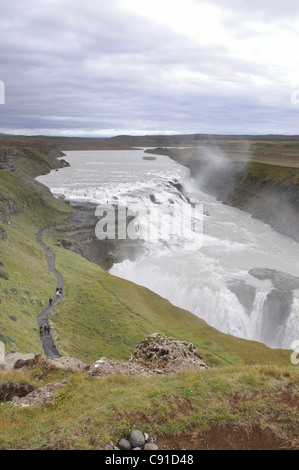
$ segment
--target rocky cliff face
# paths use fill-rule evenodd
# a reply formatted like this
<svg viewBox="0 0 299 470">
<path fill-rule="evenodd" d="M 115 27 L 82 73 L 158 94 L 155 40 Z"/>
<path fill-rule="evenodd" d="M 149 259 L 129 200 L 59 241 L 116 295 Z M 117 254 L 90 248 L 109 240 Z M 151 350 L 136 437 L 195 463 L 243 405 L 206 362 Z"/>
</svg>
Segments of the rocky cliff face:
<svg viewBox="0 0 299 470">
<path fill-rule="evenodd" d="M 245 168 L 241 173 L 236 175 L 233 187 L 225 201 L 229 204 L 249 212 L 255 217 L 260 219 L 272 226 L 277 231 L 290 237 L 299 242 L 299 187 L 298 178 L 299 170 L 290 168 L 288 172 L 280 168 L 271 166 L 271 171 L 270 178 L 267 174 L 267 165 L 258 164 Z"/>
<path fill-rule="evenodd" d="M 10 225 L 10 216 L 13 215 L 17 214 L 19 210 L 19 206 L 18 205 L 13 199 L 7 199 L 3 197 L 0 196 L 0 222 Z"/>
<path fill-rule="evenodd" d="M 192 176 L 197 180 L 201 190 L 214 195 L 225 203 L 249 212 L 255 217 L 261 219 L 279 232 L 299 241 L 299 168 L 286 167 L 252 162 L 230 162 L 226 161 L 224 165 L 220 165 L 205 161 L 195 161 L 187 164 L 191 171 Z"/>
<path fill-rule="evenodd" d="M 14 172 L 16 171 L 18 166 L 18 162 L 22 157 L 23 153 L 18 150 L 12 147 L 1 146 L 0 149 L 0 170 L 6 170 Z"/>
<path fill-rule="evenodd" d="M 22 208 L 22 204 L 20 204 L 10 197 L 8 188 L 12 187 L 15 180 L 20 181 L 24 187 L 31 189 L 38 197 L 41 203 L 44 203 L 44 199 L 51 192 L 46 188 L 35 180 L 35 176 L 49 172 L 53 168 L 61 167 L 69 165 L 62 160 L 57 160 L 62 154 L 54 144 L 45 140 L 31 138 L 1 137 L 0 140 L 0 223 L 10 225 L 11 221 L 11 216 L 18 214 Z M 4 227 L 0 227 L 0 240 L 7 241 L 8 237 Z"/>
</svg>

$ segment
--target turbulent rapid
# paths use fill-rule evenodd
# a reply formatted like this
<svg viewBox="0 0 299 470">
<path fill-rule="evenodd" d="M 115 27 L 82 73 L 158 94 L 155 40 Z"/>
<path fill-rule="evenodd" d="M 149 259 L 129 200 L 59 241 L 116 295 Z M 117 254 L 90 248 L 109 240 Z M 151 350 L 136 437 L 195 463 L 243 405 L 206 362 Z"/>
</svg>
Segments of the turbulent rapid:
<svg viewBox="0 0 299 470">
<path fill-rule="evenodd" d="M 153 160 L 146 159 L 143 149 L 127 151 L 87 151 L 65 152 L 70 166 L 38 178 L 38 180 L 49 187 L 54 195 L 71 200 L 85 201 L 101 204 L 125 205 L 129 202 L 142 204 L 156 213 L 160 205 L 170 204 L 178 210 L 173 212 L 173 225 L 179 224 L 176 214 L 180 214 L 192 204 L 203 203 L 203 234 L 199 244 L 191 243 L 189 237 L 184 236 L 169 240 L 144 240 L 142 255 L 133 261 L 126 260 L 116 264 L 111 268 L 110 273 L 149 288 L 179 307 L 189 310 L 219 330 L 242 338 L 260 341 L 271 347 L 291 348 L 291 343 L 299 338 L 299 276 L 298 243 L 289 238 L 274 231 L 271 227 L 252 217 L 247 213 L 221 203 L 211 196 L 201 192 L 197 182 L 192 179 L 188 169 L 164 156 L 158 156 Z"/>
</svg>

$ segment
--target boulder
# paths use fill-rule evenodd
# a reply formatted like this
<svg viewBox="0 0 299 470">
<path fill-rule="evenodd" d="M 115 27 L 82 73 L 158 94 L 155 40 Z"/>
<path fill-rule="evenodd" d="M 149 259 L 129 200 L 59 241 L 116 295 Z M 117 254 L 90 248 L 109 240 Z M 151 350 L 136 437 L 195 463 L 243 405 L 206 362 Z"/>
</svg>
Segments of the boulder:
<svg viewBox="0 0 299 470">
<path fill-rule="evenodd" d="M 143 433 L 139 430 L 135 430 L 131 432 L 129 440 L 132 448 L 140 447 L 144 446 L 145 442 L 145 439 Z"/>
<path fill-rule="evenodd" d="M 121 450 L 131 450 L 131 445 L 129 441 L 129 440 L 122 438 L 124 439 L 122 439 L 118 442 L 118 446 L 120 449 Z"/>
<path fill-rule="evenodd" d="M 158 446 L 156 444 L 152 443 L 146 443 L 143 449 L 144 450 L 151 450 L 153 451 L 158 450 Z"/>
</svg>

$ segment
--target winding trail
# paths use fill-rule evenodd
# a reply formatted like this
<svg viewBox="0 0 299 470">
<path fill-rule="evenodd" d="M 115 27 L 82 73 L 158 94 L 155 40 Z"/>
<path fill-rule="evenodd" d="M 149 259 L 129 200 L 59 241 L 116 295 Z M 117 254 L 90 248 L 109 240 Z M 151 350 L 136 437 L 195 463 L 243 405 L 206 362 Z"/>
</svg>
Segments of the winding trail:
<svg viewBox="0 0 299 470">
<path fill-rule="evenodd" d="M 36 237 L 36 242 L 42 247 L 44 251 L 46 256 L 47 264 L 49 271 L 55 275 L 57 279 L 57 287 L 64 289 L 63 288 L 64 284 L 64 280 L 61 274 L 56 270 L 55 265 L 55 255 L 49 248 L 42 240 L 43 234 L 53 229 L 55 227 L 53 226 L 39 231 Z M 60 357 L 60 355 L 55 345 L 54 339 L 51 334 L 46 335 L 41 335 L 41 340 L 44 352 L 48 359 Z M 56 292 L 52 304 L 53 305 L 49 305 L 38 314 L 36 318 L 39 326 L 42 324 L 48 323 L 50 312 L 59 304 L 62 299 L 63 295 L 56 297 Z"/>
</svg>

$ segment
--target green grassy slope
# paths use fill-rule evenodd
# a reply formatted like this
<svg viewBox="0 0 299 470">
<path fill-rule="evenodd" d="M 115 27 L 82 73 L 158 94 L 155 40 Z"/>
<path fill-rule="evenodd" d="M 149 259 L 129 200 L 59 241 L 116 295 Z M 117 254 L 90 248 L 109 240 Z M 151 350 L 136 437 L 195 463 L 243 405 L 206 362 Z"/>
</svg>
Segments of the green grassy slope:
<svg viewBox="0 0 299 470">
<path fill-rule="evenodd" d="M 53 403 L 27 408 L 15 408 L 9 402 L 1 405 L 0 428 L 0 449 L 98 449 L 112 439 L 115 443 L 136 428 L 148 433 L 163 451 L 163 443 L 168 442 L 168 449 L 215 449 L 224 448 L 267 449 L 271 448 L 298 449 L 298 389 L 299 379 L 298 370 L 271 366 L 243 367 L 234 366 L 197 372 L 182 372 L 174 376 L 139 377 L 135 376 L 117 376 L 100 379 L 90 378 L 86 373 L 58 372 L 47 377 L 46 382 L 64 381 L 65 385 L 59 390 Z M 31 375 L 23 376 L 0 374 L 0 383 L 8 381 L 31 383 L 38 387 L 45 383 L 41 371 L 34 370 Z M 211 428 L 210 441 L 201 440 L 200 435 L 208 436 Z"/>
<path fill-rule="evenodd" d="M 0 339 L 6 343 L 6 348 L 17 349 L 24 352 L 41 351 L 40 342 L 37 331 L 36 315 L 43 309 L 49 298 L 49 293 L 55 291 L 56 283 L 56 278 L 48 273 L 43 251 L 34 240 L 39 229 L 54 222 L 59 223 L 70 214 L 68 206 L 54 199 L 50 193 L 45 188 L 34 188 L 35 184 L 28 179 L 24 180 L 17 174 L 2 170 L 0 174 L 0 195 L 6 200 L 14 201 L 19 207 L 18 214 L 10 217 L 11 224 L 0 224 L 8 236 L 8 241 L 0 241 L 0 255 L 2 274 L 0 270 Z"/>
</svg>

